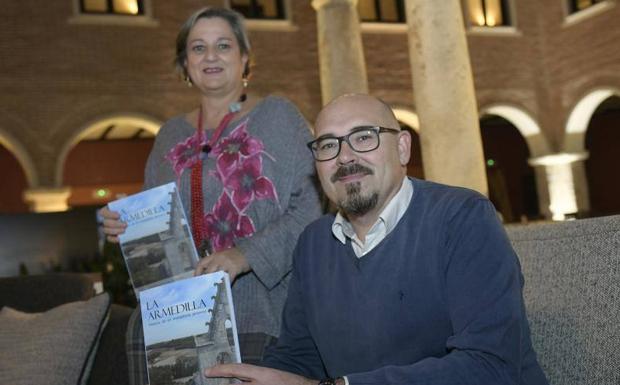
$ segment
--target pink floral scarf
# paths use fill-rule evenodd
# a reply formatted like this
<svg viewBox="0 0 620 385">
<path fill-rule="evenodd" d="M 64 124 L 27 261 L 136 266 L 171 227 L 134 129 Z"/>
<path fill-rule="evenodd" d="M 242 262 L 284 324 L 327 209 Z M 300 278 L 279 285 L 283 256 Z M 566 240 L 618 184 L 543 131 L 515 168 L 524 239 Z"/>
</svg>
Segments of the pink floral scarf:
<svg viewBox="0 0 620 385">
<path fill-rule="evenodd" d="M 234 246 L 234 239 L 251 236 L 256 231 L 252 219 L 245 213 L 253 201 L 269 199 L 278 202 L 277 192 L 272 181 L 263 175 L 263 154 L 274 160 L 274 158 L 264 151 L 264 145 L 262 141 L 250 135 L 247 130 L 247 119 L 245 119 L 226 137 L 219 141 L 207 155 L 216 159 L 216 169 L 209 172 L 209 176 L 217 178 L 223 185 L 223 191 L 210 212 L 205 213 L 203 220 L 203 239 L 210 240 L 211 252 L 217 252 Z M 164 158 L 170 162 L 178 180 L 185 169 L 191 169 L 193 165 L 201 161 L 204 154 L 201 150 L 207 142 L 206 136 L 196 132 L 190 137 L 174 146 Z"/>
</svg>

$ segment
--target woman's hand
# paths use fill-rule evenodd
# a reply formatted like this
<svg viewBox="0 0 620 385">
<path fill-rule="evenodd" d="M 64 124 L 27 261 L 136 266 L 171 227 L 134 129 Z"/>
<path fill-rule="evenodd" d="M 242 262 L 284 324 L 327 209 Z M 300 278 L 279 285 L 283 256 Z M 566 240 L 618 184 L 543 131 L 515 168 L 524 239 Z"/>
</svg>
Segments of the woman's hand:
<svg viewBox="0 0 620 385">
<path fill-rule="evenodd" d="M 222 270 L 228 273 L 229 276 L 232 283 L 239 275 L 250 271 L 251 269 L 244 255 L 236 248 L 231 248 L 208 255 L 200 260 L 195 270 L 194 275 L 198 275 Z"/>
<path fill-rule="evenodd" d="M 103 231 L 108 241 L 114 243 L 118 243 L 119 241 L 118 235 L 124 233 L 127 226 L 128 225 L 120 220 L 120 214 L 117 212 L 109 210 L 108 205 L 99 210 L 99 214 L 104 218 L 103 223 Z"/>
</svg>

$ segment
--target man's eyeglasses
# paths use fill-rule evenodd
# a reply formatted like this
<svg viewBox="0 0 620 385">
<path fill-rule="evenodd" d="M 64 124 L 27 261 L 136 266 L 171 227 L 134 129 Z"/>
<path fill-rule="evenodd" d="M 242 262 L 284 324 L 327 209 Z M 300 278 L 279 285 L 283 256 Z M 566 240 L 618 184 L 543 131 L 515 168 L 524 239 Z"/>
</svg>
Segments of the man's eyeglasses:
<svg viewBox="0 0 620 385">
<path fill-rule="evenodd" d="M 349 134 L 338 137 L 322 137 L 308 143 L 307 146 L 311 151 L 316 161 L 327 161 L 336 158 L 340 153 L 343 141 L 345 141 L 353 151 L 361 153 L 373 151 L 379 147 L 380 143 L 380 133 L 397 133 L 401 131 L 397 129 L 375 126 L 360 126 L 353 129 Z"/>
</svg>

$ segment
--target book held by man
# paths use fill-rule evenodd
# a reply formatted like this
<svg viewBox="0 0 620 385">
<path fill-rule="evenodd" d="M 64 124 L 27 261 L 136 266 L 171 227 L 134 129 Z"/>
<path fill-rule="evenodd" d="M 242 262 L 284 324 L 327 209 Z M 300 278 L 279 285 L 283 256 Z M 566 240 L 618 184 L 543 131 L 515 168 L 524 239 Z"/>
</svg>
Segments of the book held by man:
<svg viewBox="0 0 620 385">
<path fill-rule="evenodd" d="M 145 289 L 183 278 L 191 277 L 198 261 L 198 256 L 175 183 L 171 182 L 109 203 L 109 208 L 120 213 L 120 219 L 128 224 L 125 232 L 119 236 L 121 249 L 136 295 L 139 299 L 139 292 Z"/>
<path fill-rule="evenodd" d="M 176 384 L 219 385 L 235 383 L 234 379 L 204 377 L 204 370 L 217 364 L 241 362 L 229 276 L 223 271 L 212 273 L 176 281 L 141 291 L 140 301 L 148 374 L 150 385 Z"/>
</svg>

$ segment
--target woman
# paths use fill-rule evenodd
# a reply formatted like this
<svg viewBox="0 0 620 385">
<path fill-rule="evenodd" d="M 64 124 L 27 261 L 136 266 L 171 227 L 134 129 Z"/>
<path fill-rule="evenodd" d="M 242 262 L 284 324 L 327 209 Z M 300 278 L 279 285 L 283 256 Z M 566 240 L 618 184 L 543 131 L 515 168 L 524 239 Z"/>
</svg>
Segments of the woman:
<svg viewBox="0 0 620 385">
<path fill-rule="evenodd" d="M 228 9 L 205 8 L 192 15 L 182 27 L 177 37 L 176 66 L 187 82 L 201 92 L 200 106 L 190 113 L 173 118 L 164 124 L 157 136 L 145 169 L 145 190 L 174 180 L 178 183 L 185 209 L 191 219 L 193 236 L 202 255 L 206 255 L 197 265 L 196 274 L 225 270 L 231 277 L 242 360 L 251 363 L 260 361 L 265 347 L 273 343 L 279 332 L 280 316 L 287 291 L 292 252 L 298 236 L 305 226 L 320 214 L 320 203 L 314 180 L 313 160 L 304 143 L 312 139 L 307 122 L 288 100 L 271 96 L 261 100 L 245 93 L 249 71 L 250 47 L 241 15 Z M 147 383 L 140 316 L 137 309 L 130 322 L 128 336 L 128 350 L 130 373 L 133 383 Z M 118 220 L 118 214 L 103 208 L 104 230 L 110 241 L 118 241 L 117 235 L 123 232 L 126 226 Z"/>
</svg>

